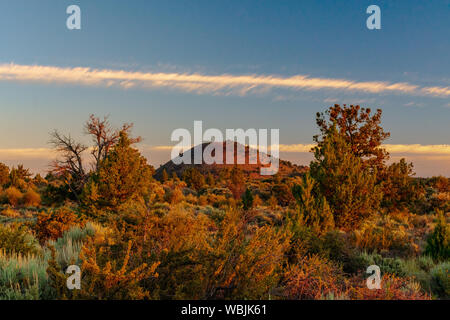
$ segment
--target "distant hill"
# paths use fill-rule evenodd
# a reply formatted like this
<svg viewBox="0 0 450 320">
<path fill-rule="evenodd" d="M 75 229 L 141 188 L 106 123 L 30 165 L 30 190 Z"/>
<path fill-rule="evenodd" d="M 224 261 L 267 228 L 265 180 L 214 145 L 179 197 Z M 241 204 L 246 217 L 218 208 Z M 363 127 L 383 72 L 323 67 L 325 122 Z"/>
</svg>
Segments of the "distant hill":
<svg viewBox="0 0 450 320">
<path fill-rule="evenodd" d="M 234 164 L 207 164 L 203 162 L 202 164 L 194 164 L 194 151 L 196 148 L 200 148 L 200 145 L 196 146 L 185 152 L 189 154 L 191 158 L 191 164 L 181 164 L 177 165 L 171 160 L 161 166 L 156 170 L 155 177 L 156 179 L 161 180 L 163 171 L 166 170 L 170 178 L 172 176 L 174 171 L 180 179 L 186 169 L 193 167 L 200 171 L 203 174 L 211 173 L 215 176 L 218 176 L 221 170 L 225 168 L 231 168 L 237 165 L 243 172 L 246 176 L 255 179 L 261 179 L 268 178 L 268 176 L 259 174 L 262 167 L 269 167 L 271 164 L 262 164 L 260 160 L 260 155 L 259 150 L 251 149 L 256 152 L 257 156 L 256 163 L 250 164 L 249 158 L 252 153 L 250 148 L 247 146 L 244 147 L 245 151 L 245 164 L 236 164 L 238 156 L 242 156 L 237 152 L 238 145 L 235 141 L 234 146 Z M 293 164 L 289 161 L 279 159 L 279 176 L 298 176 L 308 171 L 308 167 Z M 223 146 L 223 163 L 225 163 L 226 151 L 226 142 L 215 143 Z M 202 153 L 207 146 L 211 144 L 210 142 L 201 144 Z M 184 154 L 180 154 L 180 157 Z"/>
</svg>

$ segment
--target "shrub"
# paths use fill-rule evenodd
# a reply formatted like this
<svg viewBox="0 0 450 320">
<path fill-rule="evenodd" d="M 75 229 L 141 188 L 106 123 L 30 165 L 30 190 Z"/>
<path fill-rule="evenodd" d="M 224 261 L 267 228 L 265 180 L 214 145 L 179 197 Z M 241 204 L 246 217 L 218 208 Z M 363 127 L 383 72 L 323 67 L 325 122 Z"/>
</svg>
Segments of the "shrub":
<svg viewBox="0 0 450 320">
<path fill-rule="evenodd" d="M 319 299 L 337 295 L 341 295 L 344 289 L 342 279 L 342 271 L 337 268 L 333 263 L 316 255 L 304 257 L 299 263 L 293 266 L 289 267 L 285 275 L 284 296 L 288 299 Z"/>
<path fill-rule="evenodd" d="M 2 211 L 1 214 L 2 215 L 11 218 L 16 218 L 20 216 L 20 213 L 17 211 L 9 207 L 8 207 Z"/>
<path fill-rule="evenodd" d="M 271 209 L 276 209 L 278 205 L 278 202 L 275 196 L 273 195 L 268 199 L 267 204 Z"/>
<path fill-rule="evenodd" d="M 413 239 L 409 225 L 396 221 L 390 215 L 385 215 L 380 217 L 376 217 L 364 221 L 360 227 L 351 234 L 356 247 L 372 252 L 383 252 L 393 250 L 400 254 L 407 255 L 417 252 L 419 248 L 413 244 Z"/>
<path fill-rule="evenodd" d="M 402 268 L 406 276 L 419 282 L 422 288 L 426 292 L 431 292 L 431 278 L 429 266 L 420 259 L 421 257 L 418 258 L 410 259 L 403 261 L 403 264 Z M 434 266 L 433 260 L 430 258 L 425 258 L 432 262 L 432 266 Z"/>
<path fill-rule="evenodd" d="M 295 199 L 289 186 L 280 182 L 280 183 L 275 184 L 272 188 L 272 194 L 276 197 L 277 201 L 280 206 L 288 206 L 292 203 L 295 203 Z"/>
<path fill-rule="evenodd" d="M 404 158 L 397 163 L 393 163 L 389 166 L 381 173 L 383 181 L 383 200 L 382 202 L 383 206 L 391 208 L 395 207 L 399 208 L 408 206 L 416 200 L 418 192 L 417 187 L 413 182 L 412 176 L 413 174 L 413 167 L 412 163 L 407 163 Z"/>
<path fill-rule="evenodd" d="M 306 174 L 301 184 L 293 186 L 292 193 L 296 200 L 297 200 L 299 213 L 298 220 L 303 224 L 308 226 L 317 234 L 322 234 L 334 228 L 334 220 L 332 212 L 325 197 L 318 198 L 314 196 L 314 188 L 316 183 L 309 174 Z"/>
<path fill-rule="evenodd" d="M 46 212 L 41 212 L 38 216 L 37 221 L 35 227 L 35 232 L 37 237 L 41 243 L 45 243 L 49 239 L 55 240 L 61 237 L 65 231 L 69 229 L 80 222 L 76 214 L 71 210 L 67 208 L 63 207 L 58 209 L 53 210 L 51 209 Z"/>
<path fill-rule="evenodd" d="M 15 207 L 17 206 L 22 198 L 22 193 L 16 188 L 12 186 L 5 190 L 5 192 L 6 196 L 9 203 L 10 204 Z"/>
<path fill-rule="evenodd" d="M 437 215 L 437 223 L 435 227 L 433 232 L 428 236 L 425 254 L 427 254 L 438 260 L 445 260 L 450 258 L 450 227 L 447 222 L 443 212 L 444 211 L 438 210 Z"/>
<path fill-rule="evenodd" d="M 21 300 L 25 299 L 28 300 L 47 299 L 54 298 L 51 288 L 48 284 L 46 271 L 47 263 L 43 257 L 31 255 L 19 255 L 21 254 L 6 255 L 0 251 L 0 300 Z"/>
<path fill-rule="evenodd" d="M 424 292 L 432 292 L 432 285 L 431 283 L 432 279 L 430 271 L 435 265 L 431 257 L 426 256 L 422 256 L 406 260 L 388 258 L 384 258 L 376 254 L 371 255 L 364 253 L 363 256 L 366 266 L 374 264 L 378 265 L 383 273 L 389 273 L 398 276 L 410 278 L 410 279 L 419 283 Z"/>
<path fill-rule="evenodd" d="M 122 253 L 115 261 L 108 261 L 111 253 L 91 245 L 90 243 L 83 247 L 80 258 L 83 260 L 82 267 L 82 271 L 84 275 L 84 281 L 86 284 L 79 293 L 79 297 L 83 299 L 111 299 L 115 300 L 120 299 L 142 299 L 149 296 L 147 292 L 139 285 L 145 279 L 159 276 L 155 271 L 160 263 L 156 262 L 149 266 L 145 263 L 135 267 L 129 265 L 130 257 L 138 253 L 132 249 L 133 245 L 129 240 L 126 252 Z"/>
<path fill-rule="evenodd" d="M 208 203 L 208 199 L 206 195 L 201 195 L 198 199 L 198 205 L 202 206 L 206 206 Z"/>
<path fill-rule="evenodd" d="M 51 239 L 48 243 L 48 247 L 53 247 L 55 250 L 55 259 L 59 266 L 64 270 L 68 266 L 72 264 L 78 264 L 81 262 L 79 256 L 84 240 L 88 237 L 96 235 L 100 236 L 97 231 L 102 229 L 102 228 L 89 222 L 82 228 L 78 226 L 75 226 L 64 232 L 61 238 L 60 238 L 55 241 Z"/>
<path fill-rule="evenodd" d="M 355 247 L 353 247 L 346 237 L 345 233 L 337 231 L 330 231 L 323 236 L 318 238 L 314 237 L 311 238 L 310 245 L 308 252 L 318 254 L 334 262 L 336 262 L 342 266 L 344 272 L 349 273 L 356 273 L 359 271 L 364 270 L 367 266 L 363 258 L 359 254 Z"/>
<path fill-rule="evenodd" d="M 172 190 L 168 193 L 167 194 L 169 199 L 168 199 L 171 204 L 176 204 L 181 202 L 185 198 L 181 189 L 177 187 L 173 190 Z"/>
<path fill-rule="evenodd" d="M 23 196 L 23 202 L 25 206 L 35 206 L 33 207 L 39 206 L 41 202 L 41 198 L 39 194 L 31 188 L 27 190 L 27 191 Z"/>
<path fill-rule="evenodd" d="M 254 197 L 253 203 L 255 207 L 258 207 L 262 205 L 263 203 L 263 202 L 259 195 L 257 193 Z"/>
<path fill-rule="evenodd" d="M 205 183 L 205 178 L 202 173 L 201 173 L 196 169 L 192 167 L 187 169 L 183 172 L 182 179 L 186 182 L 189 187 L 195 189 L 193 190 L 199 191 L 204 187 Z"/>
<path fill-rule="evenodd" d="M 445 262 L 438 265 L 431 270 L 431 289 L 439 298 L 444 299 L 450 299 L 450 262 Z"/>
<path fill-rule="evenodd" d="M 419 284 L 411 279 L 398 277 L 390 274 L 383 274 L 381 282 L 381 288 L 376 290 L 372 290 L 367 287 L 365 281 L 357 280 L 354 287 L 350 290 L 352 299 L 365 300 L 429 300 L 431 297 L 427 294 L 423 293 Z"/>
<path fill-rule="evenodd" d="M 28 230 L 24 226 L 14 225 L 0 225 L 0 251 L 6 254 L 12 254 L 14 253 L 23 255 L 36 254 L 40 251 L 39 245 L 36 240 Z"/>
<path fill-rule="evenodd" d="M 421 256 L 416 259 L 418 265 L 420 269 L 425 271 L 428 272 L 434 267 L 434 262 L 432 258 L 428 256 Z"/>
<path fill-rule="evenodd" d="M 383 257 L 379 254 L 374 253 L 370 254 L 364 252 L 360 255 L 363 260 L 366 268 L 371 265 L 375 265 L 379 266 L 382 274 L 390 274 L 402 277 L 406 276 L 403 260 L 396 258 L 387 258 Z"/>
<path fill-rule="evenodd" d="M 246 211 L 252 208 L 254 199 L 253 195 L 250 189 L 248 187 L 245 192 L 243 194 L 241 198 L 242 198 L 243 209 Z"/>
</svg>

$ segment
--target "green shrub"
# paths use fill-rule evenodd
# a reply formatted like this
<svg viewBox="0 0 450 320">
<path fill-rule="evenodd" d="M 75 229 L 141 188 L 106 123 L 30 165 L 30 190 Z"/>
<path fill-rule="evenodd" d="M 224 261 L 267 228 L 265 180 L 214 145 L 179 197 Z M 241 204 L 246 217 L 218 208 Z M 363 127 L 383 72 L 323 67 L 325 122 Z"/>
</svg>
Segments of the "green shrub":
<svg viewBox="0 0 450 320">
<path fill-rule="evenodd" d="M 404 265 L 404 261 L 399 258 L 390 258 L 381 256 L 380 254 L 363 252 L 361 256 L 364 262 L 366 268 L 371 265 L 375 265 L 379 266 L 382 274 L 389 273 L 387 274 L 392 274 L 397 276 L 402 277 L 406 276 Z"/>
<path fill-rule="evenodd" d="M 381 216 L 375 216 L 364 221 L 359 228 L 352 233 L 352 238 L 356 247 L 369 252 L 389 252 L 404 256 L 410 256 L 417 252 L 413 244 L 413 237 L 409 226 L 401 221 L 397 221 L 393 215 L 383 215 Z"/>
<path fill-rule="evenodd" d="M 46 271 L 47 267 L 47 263 L 44 258 L 32 255 L 21 255 L 15 254 L 11 255 L 7 255 L 0 253 L 0 300 L 25 300 L 50 299 L 52 296 L 52 290 L 48 284 Z"/>
<path fill-rule="evenodd" d="M 438 220 L 433 232 L 428 236 L 427 241 L 425 252 L 427 254 L 438 260 L 445 260 L 450 259 L 450 228 L 446 221 L 445 215 L 442 210 L 437 210 L 437 220 Z"/>
<path fill-rule="evenodd" d="M 41 250 L 37 241 L 33 236 L 24 226 L 15 225 L 11 224 L 12 225 L 0 225 L 0 251 L 8 255 L 14 253 L 25 255 L 32 254 L 36 254 Z"/>
<path fill-rule="evenodd" d="M 243 209 L 246 211 L 253 207 L 253 202 L 254 198 L 252 193 L 250 189 L 248 187 L 245 192 L 243 194 L 241 198 L 242 198 Z"/>
<path fill-rule="evenodd" d="M 431 278 L 430 271 L 435 265 L 432 258 L 425 256 L 414 258 L 403 261 L 402 266 L 404 274 L 408 277 L 412 277 L 416 281 L 420 283 L 421 287 L 425 292 L 430 293 L 431 291 Z"/>
<path fill-rule="evenodd" d="M 48 243 L 48 246 L 51 246 L 55 248 L 55 257 L 57 262 L 61 267 L 63 269 L 72 264 L 80 264 L 79 255 L 83 244 L 82 241 L 88 236 L 93 236 L 95 233 L 95 228 L 91 223 L 87 223 L 85 227 L 81 228 L 77 226 L 73 227 L 64 233 L 63 236 L 55 241 L 51 239 Z M 50 253 L 51 252 L 47 251 L 47 257 L 50 257 Z"/>
<path fill-rule="evenodd" d="M 431 286 L 432 292 L 442 299 L 450 299 L 450 262 L 445 262 L 437 265 L 431 271 Z"/>
<path fill-rule="evenodd" d="M 365 270 L 366 267 L 364 259 L 359 255 L 357 250 L 349 242 L 346 238 L 344 233 L 337 231 L 330 231 L 323 236 L 318 238 L 313 236 L 311 239 L 311 245 L 308 252 L 318 254 L 342 265 L 343 271 L 347 273 L 356 273 L 361 270 Z"/>
<path fill-rule="evenodd" d="M 416 260 L 420 269 L 425 271 L 428 272 L 435 266 L 435 264 L 433 260 L 430 256 L 420 256 Z"/>
</svg>

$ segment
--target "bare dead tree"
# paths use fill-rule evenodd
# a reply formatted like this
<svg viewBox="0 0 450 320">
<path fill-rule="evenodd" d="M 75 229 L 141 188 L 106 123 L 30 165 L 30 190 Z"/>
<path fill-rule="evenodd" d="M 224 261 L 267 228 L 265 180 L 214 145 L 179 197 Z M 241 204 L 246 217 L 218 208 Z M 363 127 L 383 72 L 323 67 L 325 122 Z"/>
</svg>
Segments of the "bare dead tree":
<svg viewBox="0 0 450 320">
<path fill-rule="evenodd" d="M 95 172 L 99 170 L 101 164 L 105 159 L 113 146 L 118 142 L 120 136 L 120 132 L 124 131 L 128 133 L 132 130 L 133 124 L 124 123 L 120 129 L 116 129 L 111 126 L 107 115 L 102 119 L 91 114 L 84 127 L 86 134 L 92 137 L 93 146 L 89 147 L 81 143 L 75 141 L 70 135 L 66 136 L 61 134 L 56 130 L 50 134 L 51 138 L 50 143 L 53 147 L 61 156 L 51 164 L 51 172 L 58 175 L 66 178 L 69 186 L 77 199 L 78 200 L 84 186 L 88 179 L 90 172 L 85 170 L 83 159 L 83 153 L 90 148 L 93 159 L 91 170 Z M 131 143 L 137 143 L 141 141 L 140 137 L 135 138 L 131 138 Z"/>
<path fill-rule="evenodd" d="M 110 150 L 118 141 L 120 136 L 120 132 L 123 131 L 130 132 L 134 124 L 129 124 L 127 123 L 123 124 L 121 129 L 113 129 L 108 120 L 108 116 L 106 116 L 102 119 L 91 114 L 89 119 L 85 125 L 85 133 L 92 136 L 93 145 L 91 153 L 94 159 L 93 168 L 96 172 L 98 170 L 101 163 L 106 157 Z M 132 139 L 132 143 L 136 143 L 141 141 L 140 137 Z"/>
<path fill-rule="evenodd" d="M 69 187 L 77 199 L 87 178 L 83 163 L 82 155 L 84 151 L 88 149 L 88 147 L 74 140 L 70 135 L 66 136 L 55 130 L 50 134 L 51 138 L 49 142 L 53 147 L 62 156 L 54 161 L 51 166 L 52 167 L 51 171 L 54 173 L 67 178 Z"/>
</svg>

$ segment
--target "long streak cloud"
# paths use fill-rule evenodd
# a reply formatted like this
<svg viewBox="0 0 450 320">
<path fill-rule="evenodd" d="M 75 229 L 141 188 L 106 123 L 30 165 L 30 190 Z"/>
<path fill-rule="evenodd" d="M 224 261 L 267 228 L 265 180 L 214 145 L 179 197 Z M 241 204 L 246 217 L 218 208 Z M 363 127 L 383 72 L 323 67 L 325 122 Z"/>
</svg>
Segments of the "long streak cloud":
<svg viewBox="0 0 450 320">
<path fill-rule="evenodd" d="M 410 144 L 384 144 L 383 147 L 389 152 L 395 154 L 412 154 L 435 155 L 443 155 L 450 156 L 450 145 L 432 145 Z M 0 149 L 0 159 L 8 159 L 37 158 L 46 158 L 51 159 L 58 155 L 53 149 L 47 148 L 24 148 L 22 149 Z M 316 144 L 280 144 L 279 147 L 280 152 L 309 152 Z M 147 150 L 150 151 L 170 151 L 175 146 L 167 145 L 162 145 L 158 146 L 140 146 L 141 151 Z"/>
<path fill-rule="evenodd" d="M 264 91 L 276 88 L 283 88 L 293 90 L 311 90 L 328 89 L 346 91 L 373 93 L 390 93 L 441 97 L 450 97 L 450 87 L 439 86 L 425 87 L 403 82 L 393 83 L 385 81 L 357 81 L 344 79 L 311 77 L 307 75 L 297 75 L 290 77 L 285 77 L 269 75 L 232 75 L 228 74 L 216 75 L 206 75 L 195 73 L 188 73 L 134 72 L 123 70 L 97 69 L 82 67 L 66 68 L 53 66 L 21 65 L 12 63 L 8 64 L 0 64 L 0 81 L 32 82 L 62 84 L 71 84 L 89 86 L 115 86 L 126 89 L 131 87 L 154 88 L 169 88 L 201 94 L 234 94 L 245 95 L 254 91 Z"/>
</svg>

